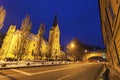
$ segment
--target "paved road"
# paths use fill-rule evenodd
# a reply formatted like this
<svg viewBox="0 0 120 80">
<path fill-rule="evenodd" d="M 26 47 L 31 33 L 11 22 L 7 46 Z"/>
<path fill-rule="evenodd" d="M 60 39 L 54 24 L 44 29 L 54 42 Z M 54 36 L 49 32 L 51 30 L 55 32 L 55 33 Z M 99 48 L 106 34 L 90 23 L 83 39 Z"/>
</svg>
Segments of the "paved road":
<svg viewBox="0 0 120 80">
<path fill-rule="evenodd" d="M 81 64 L 79 63 L 77 64 L 62 65 L 56 66 L 49 66 L 41 67 L 25 68 L 14 69 L 4 70 L 0 70 L 0 80 L 94 80 L 94 78 L 98 72 L 98 71 L 102 65 L 103 64 L 97 63 L 91 63 Z"/>
</svg>

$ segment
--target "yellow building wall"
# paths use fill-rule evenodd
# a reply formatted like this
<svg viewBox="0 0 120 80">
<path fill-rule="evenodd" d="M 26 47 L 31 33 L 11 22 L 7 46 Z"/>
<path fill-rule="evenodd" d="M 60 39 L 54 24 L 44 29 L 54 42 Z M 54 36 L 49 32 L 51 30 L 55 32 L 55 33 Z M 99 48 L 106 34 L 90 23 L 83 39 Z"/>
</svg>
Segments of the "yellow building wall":
<svg viewBox="0 0 120 80">
<path fill-rule="evenodd" d="M 28 40 L 29 45 L 27 45 L 27 48 L 25 50 L 25 57 L 24 55 L 23 60 L 35 60 L 35 58 L 34 58 L 36 53 L 38 52 L 36 51 L 37 49 L 36 50 L 37 46 L 36 48 L 37 42 L 38 41 L 30 40 L 28 38 L 27 42 Z M 45 40 L 43 38 L 41 46 L 40 51 L 43 56 L 44 58 L 47 51 L 47 46 Z M 37 36 L 36 35 L 36 37 L 37 37 Z M 40 57 L 40 56 L 39 55 L 39 57 Z"/>
<path fill-rule="evenodd" d="M 1 59 L 4 60 L 6 59 L 4 58 L 13 58 L 14 56 L 11 51 L 12 51 L 13 47 L 12 47 L 14 43 L 13 40 L 14 42 L 13 38 L 14 40 L 14 36 L 13 36 L 16 29 L 16 26 L 11 25 L 3 41 L 2 47 L 1 50 Z"/>
<path fill-rule="evenodd" d="M 34 60 L 34 53 L 36 53 L 35 49 L 36 51 L 36 42 L 32 41 L 30 41 L 28 47 L 29 45 L 28 49 L 24 49 L 26 50 L 25 53 L 26 54 L 23 58 L 23 60 Z"/>
<path fill-rule="evenodd" d="M 42 40 L 42 42 L 40 50 L 43 55 L 44 57 L 47 52 L 47 45 L 45 41 L 46 40 Z"/>
<path fill-rule="evenodd" d="M 120 62 L 120 47 L 119 49 L 120 43 L 120 35 L 119 37 L 120 33 L 120 7 L 119 9 L 120 4 L 120 0 L 99 0 L 100 9 L 101 17 L 102 29 L 104 41 L 106 46 L 107 52 L 109 55 L 109 59 L 111 64 L 116 70 L 120 72 L 119 70 Z M 106 9 L 107 11 L 107 12 L 105 11 Z M 110 26 L 109 24 L 110 22 Z"/>
<path fill-rule="evenodd" d="M 59 41 L 60 37 L 60 33 L 58 25 L 57 24 L 55 28 L 54 26 L 50 32 L 50 33 L 49 37 L 50 35 L 49 41 L 50 39 L 49 43 L 50 41 L 51 52 L 53 60 L 54 59 L 56 59 L 56 55 L 59 60 L 60 56 L 59 58 L 60 54 L 60 42 Z"/>
<path fill-rule="evenodd" d="M 2 48 L 0 50 L 0 59 L 5 60 L 7 58 L 13 58 L 15 59 L 19 57 L 17 57 L 19 54 L 20 46 L 22 42 L 21 42 L 23 38 L 23 37 L 20 30 L 16 30 L 16 26 L 11 25 L 9 29 L 8 30 L 7 34 L 4 39 L 3 41 Z M 53 28 L 54 29 L 50 31 L 49 42 L 48 44 L 44 39 L 42 39 L 41 48 L 40 46 L 40 51 L 44 58 L 46 56 L 46 52 L 48 55 L 48 50 L 51 49 L 52 55 L 53 58 L 55 59 L 56 54 L 59 59 L 59 56 L 61 56 L 60 51 L 60 43 L 59 41 L 60 37 L 60 33 L 58 25 L 57 26 Z M 37 39 L 34 38 L 37 38 L 37 35 L 32 34 L 32 37 L 30 37 L 34 39 L 31 39 L 27 38 L 24 48 L 25 48 L 25 53 L 23 53 L 22 58 L 22 60 L 34 60 L 34 53 L 38 53 L 36 51 Z"/>
</svg>

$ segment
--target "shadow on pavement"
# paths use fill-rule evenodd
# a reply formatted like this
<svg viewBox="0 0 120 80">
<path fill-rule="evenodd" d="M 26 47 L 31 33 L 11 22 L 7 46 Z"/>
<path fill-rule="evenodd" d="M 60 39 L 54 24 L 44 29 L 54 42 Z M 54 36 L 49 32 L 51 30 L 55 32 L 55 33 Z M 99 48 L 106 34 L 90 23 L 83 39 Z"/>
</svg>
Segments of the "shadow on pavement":
<svg viewBox="0 0 120 80">
<path fill-rule="evenodd" d="M 109 77 L 110 71 L 107 67 L 105 64 L 105 67 L 106 69 L 103 75 L 104 80 L 110 80 Z"/>
<path fill-rule="evenodd" d="M 0 72 L 0 75 L 6 76 L 5 77 L 10 79 L 11 80 L 18 80 L 6 74 Z M 0 80 L 4 80 L 5 79 L 0 79 Z"/>
</svg>

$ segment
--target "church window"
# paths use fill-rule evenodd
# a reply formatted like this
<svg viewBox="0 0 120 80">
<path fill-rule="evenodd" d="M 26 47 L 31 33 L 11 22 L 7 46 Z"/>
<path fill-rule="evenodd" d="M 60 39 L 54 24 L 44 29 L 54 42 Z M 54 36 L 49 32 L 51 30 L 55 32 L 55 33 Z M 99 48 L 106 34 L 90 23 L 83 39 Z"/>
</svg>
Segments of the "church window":
<svg viewBox="0 0 120 80">
<path fill-rule="evenodd" d="M 32 50 L 32 55 L 34 55 L 34 50 Z"/>
<path fill-rule="evenodd" d="M 58 38 L 58 34 L 56 34 L 56 38 Z"/>
<path fill-rule="evenodd" d="M 34 44 L 33 44 L 34 46 L 36 45 Z"/>
</svg>

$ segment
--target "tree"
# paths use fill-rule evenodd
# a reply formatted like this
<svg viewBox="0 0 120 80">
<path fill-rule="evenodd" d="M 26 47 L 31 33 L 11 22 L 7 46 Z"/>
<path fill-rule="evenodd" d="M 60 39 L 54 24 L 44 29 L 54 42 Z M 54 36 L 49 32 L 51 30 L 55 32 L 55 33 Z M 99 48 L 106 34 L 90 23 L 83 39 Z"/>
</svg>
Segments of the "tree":
<svg viewBox="0 0 120 80">
<path fill-rule="evenodd" d="M 84 55 L 84 50 L 82 46 L 81 45 L 80 41 L 76 38 L 72 40 L 67 46 L 67 50 L 66 51 L 69 57 L 70 56 L 74 61 L 81 60 L 82 60 L 82 56 Z"/>
<path fill-rule="evenodd" d="M 5 20 L 6 15 L 6 11 L 1 5 L 0 7 L 0 29 L 2 29 L 4 20 Z"/>
<path fill-rule="evenodd" d="M 38 37 L 38 41 L 36 47 L 37 55 L 36 56 L 36 60 L 38 60 L 38 56 L 40 56 L 42 60 L 43 55 L 40 50 L 42 42 L 42 39 L 45 32 L 45 27 L 44 23 L 42 23 L 39 28 L 38 32 L 38 36 L 36 37 Z"/>
<path fill-rule="evenodd" d="M 32 22 L 30 20 L 30 16 L 26 15 L 26 16 L 23 20 L 21 24 L 21 28 L 20 29 L 22 33 L 21 32 L 22 36 L 21 42 L 20 46 L 20 48 L 19 52 L 20 52 L 18 56 L 18 60 L 21 60 L 23 55 L 24 55 L 26 42 L 27 41 L 27 37 L 31 32 Z"/>
<path fill-rule="evenodd" d="M 53 55 L 50 54 L 51 50 L 50 47 L 51 49 L 50 44 L 46 43 L 48 44 L 45 46 L 47 46 L 47 50 L 45 54 L 46 59 L 47 61 L 51 60 L 51 56 Z"/>
<path fill-rule="evenodd" d="M 18 60 L 18 58 L 20 47 L 20 41 L 19 36 L 17 40 L 17 45 L 15 46 L 14 53 L 14 60 Z"/>
<path fill-rule="evenodd" d="M 26 35 L 30 33 L 31 32 L 32 22 L 30 20 L 30 16 L 26 15 L 27 16 L 23 19 L 20 30 L 23 32 L 23 35 Z"/>
</svg>

